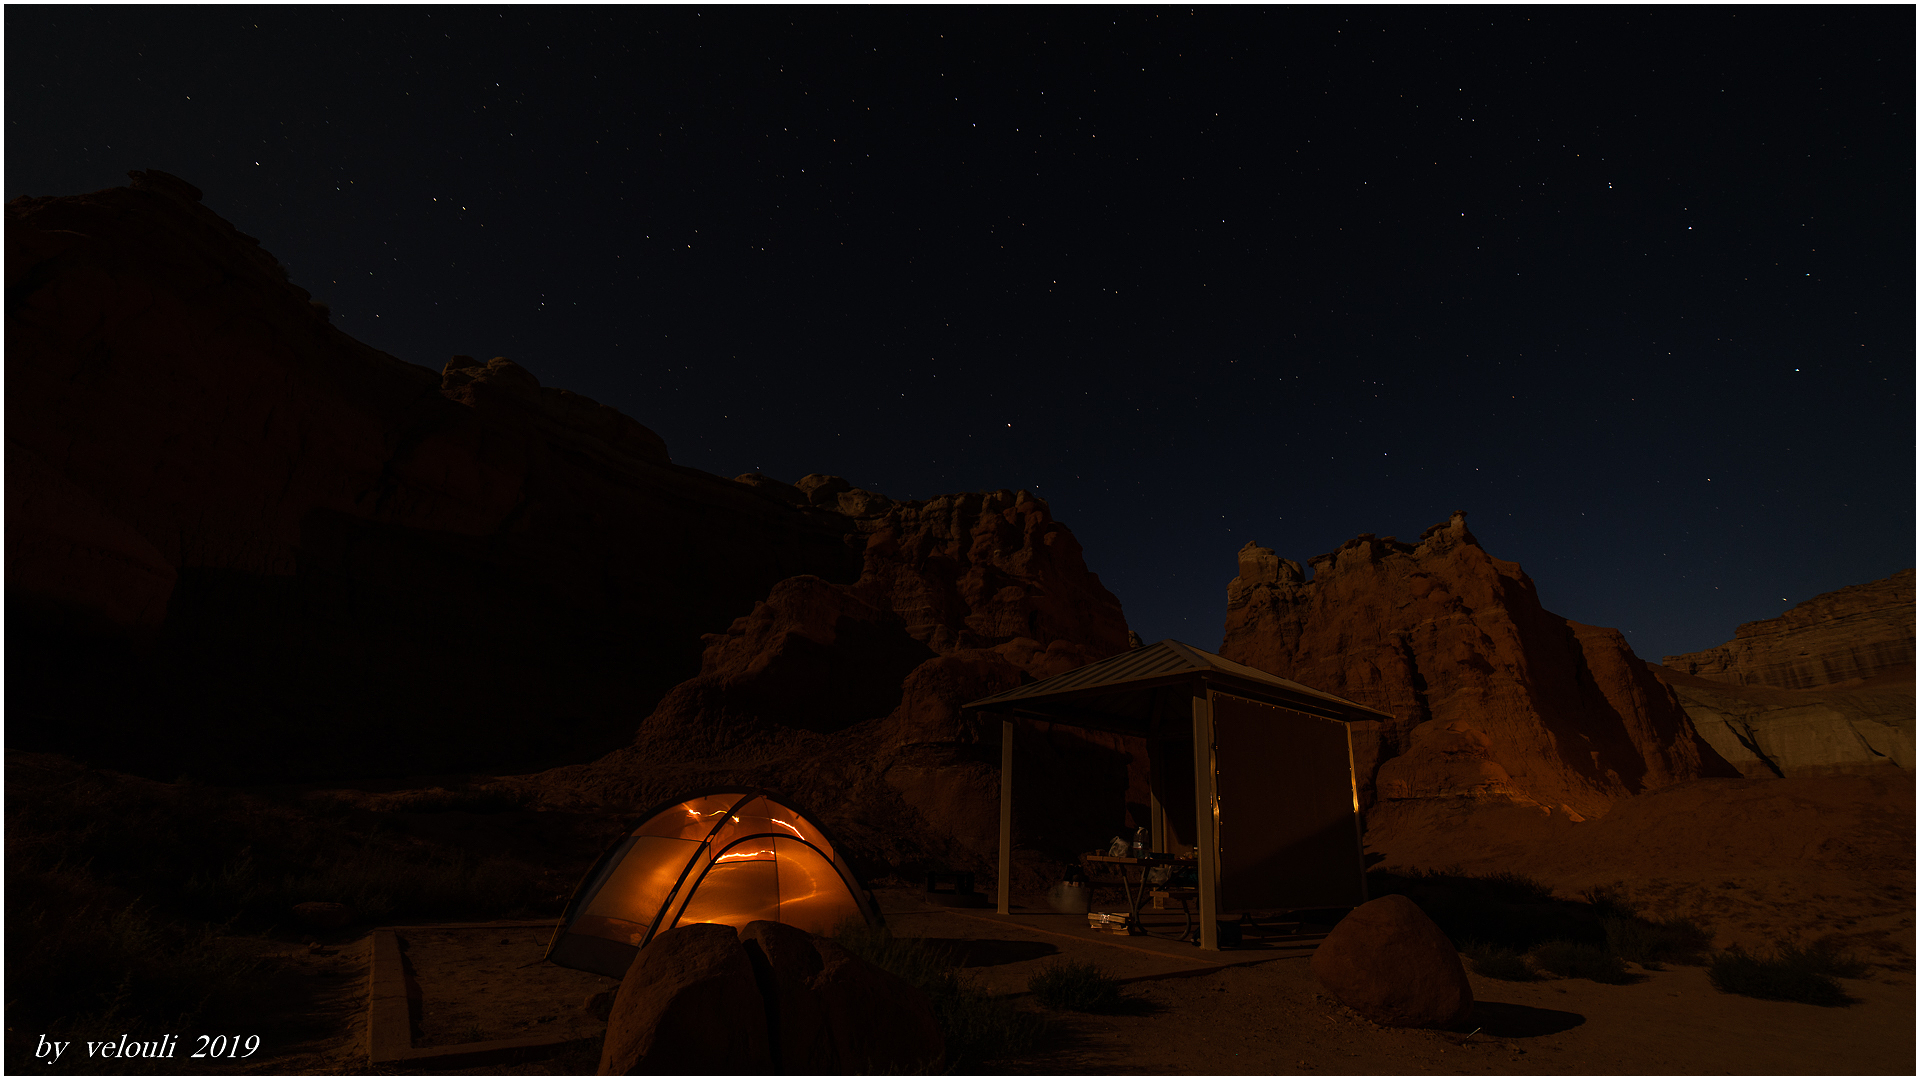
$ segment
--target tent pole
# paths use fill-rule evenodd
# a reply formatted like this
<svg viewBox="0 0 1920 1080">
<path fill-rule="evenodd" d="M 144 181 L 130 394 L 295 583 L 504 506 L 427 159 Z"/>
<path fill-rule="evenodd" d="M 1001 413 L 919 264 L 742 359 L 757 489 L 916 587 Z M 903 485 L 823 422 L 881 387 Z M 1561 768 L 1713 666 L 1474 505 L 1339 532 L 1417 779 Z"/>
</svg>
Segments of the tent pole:
<svg viewBox="0 0 1920 1080">
<path fill-rule="evenodd" d="M 1014 730 L 1013 719 L 1009 716 L 1002 719 L 1002 732 L 1000 787 L 1000 825 L 997 897 L 999 914 L 1010 914 L 1010 892 L 1013 800 L 1012 794 Z"/>
<path fill-rule="evenodd" d="M 1217 898 L 1219 873 L 1213 708 L 1209 686 L 1204 680 L 1193 683 L 1192 718 L 1195 804 L 1195 853 L 1198 863 L 1198 899 L 1201 949 L 1218 951 L 1217 918 Z"/>
</svg>

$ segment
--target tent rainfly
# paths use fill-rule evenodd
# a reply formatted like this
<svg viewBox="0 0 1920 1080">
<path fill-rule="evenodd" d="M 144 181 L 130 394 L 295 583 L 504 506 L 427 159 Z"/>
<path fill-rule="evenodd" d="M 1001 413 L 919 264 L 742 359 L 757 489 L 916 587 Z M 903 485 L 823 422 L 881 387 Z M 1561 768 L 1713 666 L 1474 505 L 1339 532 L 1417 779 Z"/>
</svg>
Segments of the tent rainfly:
<svg viewBox="0 0 1920 1080">
<path fill-rule="evenodd" d="M 1012 838 L 1014 717 L 1143 737 L 1147 745 L 1150 780 L 1149 818 L 1154 851 L 1193 856 L 1197 864 L 1200 947 L 1218 949 L 1217 924 L 1221 913 L 1357 906 L 1366 898 L 1350 728 L 1393 718 L 1389 715 L 1170 639 L 971 702 L 962 708 L 1002 715 L 998 911 L 1008 914 Z"/>
<path fill-rule="evenodd" d="M 876 921 L 872 901 L 820 827 L 789 803 L 763 791 L 729 790 L 695 795 L 653 811 L 606 852 L 583 879 L 566 908 L 546 957 L 559 965 L 621 978 L 642 948 L 658 933 L 682 924 L 719 923 L 739 927 L 756 920 L 780 921 L 817 934 L 828 934 L 846 918 Z"/>
</svg>

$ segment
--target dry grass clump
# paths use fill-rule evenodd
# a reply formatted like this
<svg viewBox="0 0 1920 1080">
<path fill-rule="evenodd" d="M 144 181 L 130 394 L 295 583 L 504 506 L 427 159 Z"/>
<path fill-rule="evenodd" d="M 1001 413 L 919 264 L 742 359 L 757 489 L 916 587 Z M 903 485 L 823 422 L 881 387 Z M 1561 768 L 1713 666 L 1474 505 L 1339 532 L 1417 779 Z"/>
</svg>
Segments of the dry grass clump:
<svg viewBox="0 0 1920 1080">
<path fill-rule="evenodd" d="M 1461 950 L 1474 943 L 1522 952 L 1551 940 L 1602 941 L 1599 925 L 1584 905 L 1556 899 L 1549 887 L 1522 874 L 1506 872 L 1489 875 L 1470 875 L 1457 868 L 1401 872 L 1371 871 L 1367 878 L 1369 896 L 1396 894 L 1408 896 Z"/>
<path fill-rule="evenodd" d="M 1474 971 L 1485 977 L 1527 982 L 1546 974 L 1618 984 L 1637 980 L 1624 966 L 1627 961 L 1655 971 L 1666 963 L 1702 964 L 1712 946 L 1710 929 L 1686 918 L 1658 919 L 1645 917 L 1624 890 L 1616 886 L 1599 886 L 1583 890 L 1580 901 L 1558 899 L 1543 883 L 1513 872 L 1474 876 L 1454 868 L 1396 873 L 1374 871 L 1368 875 L 1369 892 L 1375 896 L 1398 893 L 1414 901 L 1468 957 Z"/>
<path fill-rule="evenodd" d="M 1609 918 L 1601 919 L 1609 951 L 1623 959 L 1637 963 L 1650 970 L 1660 970 L 1665 963 L 1701 964 L 1711 945 L 1711 932 L 1689 919 L 1651 920 L 1637 917 L 1627 918 Z"/>
<path fill-rule="evenodd" d="M 1569 941 L 1556 941 L 1537 946 L 1528 957 L 1538 969 L 1567 978 L 1582 978 L 1608 984 L 1625 984 L 1638 980 L 1629 974 L 1622 959 L 1601 946 Z"/>
<path fill-rule="evenodd" d="M 1044 964 L 1029 980 L 1028 989 L 1042 1006 L 1052 1011 L 1075 1011 L 1093 1013 L 1112 1013 L 1121 1011 L 1124 1003 L 1119 984 L 1107 971 L 1092 963 L 1073 961 L 1055 960 Z"/>
<path fill-rule="evenodd" d="M 1712 934 L 1708 928 L 1686 918 L 1653 919 L 1642 916 L 1639 908 L 1624 891 L 1616 886 L 1595 886 L 1581 892 L 1599 918 L 1608 951 L 1624 960 L 1631 961 L 1651 970 L 1660 970 L 1665 963 L 1702 964 L 1711 948 Z"/>
<path fill-rule="evenodd" d="M 1485 977 L 1509 981 L 1537 981 L 1541 977 L 1528 962 L 1524 952 L 1479 942 L 1470 942 L 1463 951 L 1467 954 L 1474 972 Z"/>
<path fill-rule="evenodd" d="M 1796 1002 L 1830 1007 L 1849 1005 L 1858 1002 L 1835 981 L 1835 977 L 1861 978 L 1866 972 L 1866 964 L 1852 955 L 1820 943 L 1808 948 L 1788 943 L 1768 955 L 1750 954 L 1738 946 L 1712 956 L 1708 976 L 1717 990 L 1763 999 Z"/>
</svg>

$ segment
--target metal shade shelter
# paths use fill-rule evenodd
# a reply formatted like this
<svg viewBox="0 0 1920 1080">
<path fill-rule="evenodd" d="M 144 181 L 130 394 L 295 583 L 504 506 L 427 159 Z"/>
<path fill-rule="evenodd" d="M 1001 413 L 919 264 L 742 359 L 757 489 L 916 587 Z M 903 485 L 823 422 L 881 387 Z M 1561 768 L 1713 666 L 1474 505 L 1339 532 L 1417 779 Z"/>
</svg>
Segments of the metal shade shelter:
<svg viewBox="0 0 1920 1080">
<path fill-rule="evenodd" d="M 780 921 L 825 937 L 847 917 L 876 921 L 868 895 L 821 828 L 789 803 L 761 790 L 724 790 L 692 796 L 653 810 L 600 857 L 569 901 L 546 956 L 557 964 L 621 979 L 640 950 L 658 934 L 679 924 L 718 923 L 741 927 L 754 920 Z"/>
<path fill-rule="evenodd" d="M 963 705 L 964 709 L 1002 715 L 1001 799 L 998 911 L 1009 913 L 1012 831 L 1013 726 L 1015 716 L 1141 737 L 1148 744 L 1151 830 L 1154 851 L 1192 852 L 1198 864 L 1200 947 L 1216 950 L 1219 912 L 1353 906 L 1365 901 L 1364 867 L 1349 724 L 1392 716 L 1170 639 Z"/>
</svg>

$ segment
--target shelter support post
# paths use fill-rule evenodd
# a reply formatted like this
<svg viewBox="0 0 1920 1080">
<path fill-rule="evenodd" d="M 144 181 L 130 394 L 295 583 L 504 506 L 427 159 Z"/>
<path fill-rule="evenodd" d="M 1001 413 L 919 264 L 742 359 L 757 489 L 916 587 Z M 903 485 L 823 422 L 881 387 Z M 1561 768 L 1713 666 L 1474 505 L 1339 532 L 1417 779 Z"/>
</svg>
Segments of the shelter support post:
<svg viewBox="0 0 1920 1080">
<path fill-rule="evenodd" d="M 1014 722 L 1008 717 L 1002 720 L 1001 740 L 999 861 L 998 862 L 997 909 L 1000 914 L 1010 914 L 1011 857 L 1013 800 L 1012 791 L 1014 735 Z"/>
<path fill-rule="evenodd" d="M 1198 872 L 1199 944 L 1203 950 L 1218 951 L 1217 908 L 1219 864 L 1213 704 L 1207 683 L 1196 681 L 1192 697 L 1192 718 L 1195 809 L 1195 852 Z"/>
</svg>

